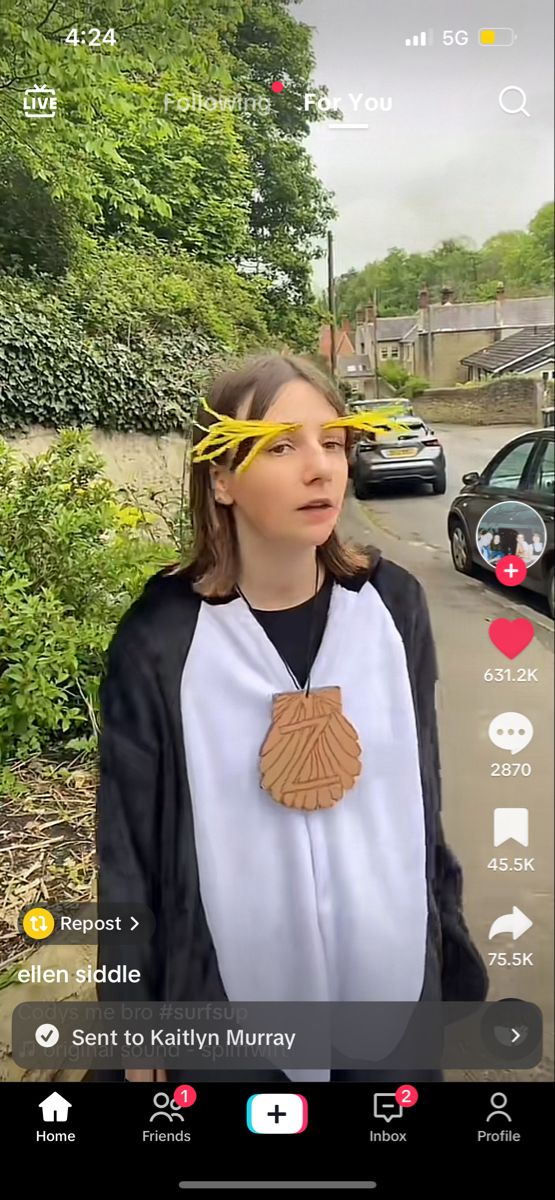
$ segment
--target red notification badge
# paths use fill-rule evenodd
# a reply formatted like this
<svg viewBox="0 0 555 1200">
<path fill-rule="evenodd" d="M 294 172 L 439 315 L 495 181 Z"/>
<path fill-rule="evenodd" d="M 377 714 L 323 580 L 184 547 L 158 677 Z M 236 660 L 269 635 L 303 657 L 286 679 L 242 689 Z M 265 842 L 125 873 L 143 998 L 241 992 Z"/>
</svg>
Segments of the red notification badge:
<svg viewBox="0 0 555 1200">
<path fill-rule="evenodd" d="M 180 1107 L 190 1107 L 196 1102 L 197 1096 L 195 1088 L 187 1084 L 180 1084 L 174 1089 L 173 1098 Z"/>
</svg>

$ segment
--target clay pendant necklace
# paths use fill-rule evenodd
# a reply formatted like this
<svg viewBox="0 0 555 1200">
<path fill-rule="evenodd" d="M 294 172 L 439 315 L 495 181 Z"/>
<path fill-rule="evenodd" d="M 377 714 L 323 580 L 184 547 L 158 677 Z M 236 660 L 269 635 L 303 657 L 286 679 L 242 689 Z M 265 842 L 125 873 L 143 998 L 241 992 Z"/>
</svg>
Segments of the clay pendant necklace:
<svg viewBox="0 0 555 1200">
<path fill-rule="evenodd" d="M 295 686 L 295 691 L 274 694 L 272 698 L 272 721 L 260 752 L 261 787 L 267 791 L 275 801 L 291 809 L 310 811 L 333 807 L 354 785 L 361 772 L 361 749 L 357 733 L 342 711 L 341 687 L 333 686 L 311 690 L 311 674 L 315 656 L 316 612 L 313 607 L 310 638 L 308 643 L 307 680 L 305 687 L 301 687 L 285 659 L 279 654 Z M 237 584 L 236 589 L 255 619 L 255 612 Z M 319 568 L 317 560 L 315 597 L 318 591 Z"/>
</svg>

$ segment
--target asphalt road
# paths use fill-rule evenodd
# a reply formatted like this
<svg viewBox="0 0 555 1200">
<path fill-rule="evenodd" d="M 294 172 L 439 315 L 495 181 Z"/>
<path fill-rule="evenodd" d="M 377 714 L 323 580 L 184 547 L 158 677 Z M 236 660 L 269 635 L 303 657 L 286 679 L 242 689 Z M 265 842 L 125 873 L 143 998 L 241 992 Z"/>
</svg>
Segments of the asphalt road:
<svg viewBox="0 0 555 1200">
<path fill-rule="evenodd" d="M 470 427 L 434 425 L 434 429 L 444 448 L 447 466 L 447 491 L 445 495 L 432 497 L 433 501 L 430 505 L 429 488 L 409 484 L 378 492 L 372 498 L 372 510 L 380 515 L 386 529 L 389 521 L 393 521 L 394 533 L 409 540 L 422 541 L 431 546 L 445 547 L 447 514 L 451 503 L 462 487 L 462 475 L 473 470 L 481 471 L 497 451 L 512 438 L 524 432 L 524 426 Z"/>
<path fill-rule="evenodd" d="M 523 589 L 505 589 L 486 573 L 473 579 L 459 575 L 452 566 L 446 531 L 446 514 L 464 471 L 483 468 L 493 453 L 523 427 L 472 428 L 435 426 L 446 448 L 449 484 L 445 497 L 423 493 L 392 493 L 359 503 L 349 494 L 342 518 L 342 534 L 364 544 L 372 543 L 419 578 L 426 590 L 437 647 L 440 677 L 437 698 L 441 751 L 445 835 L 464 866 L 464 911 L 474 940 L 487 961 L 491 979 L 489 1000 L 516 996 L 540 1005 L 544 1016 L 544 1056 L 539 1066 L 525 1070 L 449 1071 L 446 1078 L 487 1081 L 551 1080 L 553 1076 L 553 624 L 542 602 Z M 508 711 L 522 713 L 533 723 L 534 735 L 529 747 L 515 756 L 492 745 L 487 731 L 494 716 Z M 523 653 L 511 662 L 489 641 L 488 626 L 495 618 L 525 616 L 534 624 L 534 639 Z M 496 849 L 493 842 L 493 812 L 496 807 L 527 807 L 529 811 L 529 846 L 524 848 L 511 840 Z M 515 905 L 534 923 L 516 942 L 506 933 L 489 940 L 490 927 L 497 917 L 511 912 Z M 490 965 L 490 952 L 533 954 L 533 963 L 520 966 Z M 492 776 L 493 763 L 529 763 L 531 775 Z M 496 682 L 483 679 L 488 667 L 510 669 L 513 679 Z M 512 869 L 503 872 L 487 867 L 491 860 L 506 857 Z M 513 863 L 519 856 L 533 859 L 533 870 L 519 871 Z M 537 679 L 518 679 L 519 667 L 536 671 Z"/>
</svg>

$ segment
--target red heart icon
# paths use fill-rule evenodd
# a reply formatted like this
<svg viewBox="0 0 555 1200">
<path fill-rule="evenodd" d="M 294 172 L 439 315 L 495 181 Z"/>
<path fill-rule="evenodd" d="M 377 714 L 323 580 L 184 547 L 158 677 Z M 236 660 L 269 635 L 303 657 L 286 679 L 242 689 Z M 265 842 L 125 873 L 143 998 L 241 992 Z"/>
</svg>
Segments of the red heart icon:
<svg viewBox="0 0 555 1200">
<path fill-rule="evenodd" d="M 519 618 L 512 620 L 500 618 L 489 624 L 489 636 L 494 645 L 507 657 L 512 659 L 519 655 L 529 644 L 534 636 L 534 628 L 532 622 L 523 618 Z"/>
</svg>

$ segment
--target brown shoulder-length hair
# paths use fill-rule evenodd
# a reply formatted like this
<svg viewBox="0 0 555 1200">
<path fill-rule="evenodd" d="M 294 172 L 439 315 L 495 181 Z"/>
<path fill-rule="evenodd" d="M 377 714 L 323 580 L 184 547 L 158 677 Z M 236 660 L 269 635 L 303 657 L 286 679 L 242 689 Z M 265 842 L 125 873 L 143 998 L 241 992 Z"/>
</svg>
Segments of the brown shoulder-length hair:
<svg viewBox="0 0 555 1200">
<path fill-rule="evenodd" d="M 215 502 L 210 462 L 191 463 L 189 488 L 190 514 L 193 537 L 192 557 L 187 567 L 175 567 L 173 572 L 186 569 L 196 591 L 206 598 L 222 598 L 232 593 L 239 577 L 239 549 L 232 507 Z M 345 403 L 331 380 L 309 360 L 288 354 L 268 353 L 249 359 L 236 369 L 221 373 L 214 381 L 207 397 L 210 407 L 218 413 L 235 416 L 242 403 L 249 400 L 245 419 L 262 420 L 284 386 L 298 380 L 306 381 L 319 391 L 340 415 L 345 414 Z M 351 576 L 370 566 L 371 553 L 342 543 L 335 530 L 318 550 L 320 561 L 334 577 Z M 233 466 L 237 466 L 253 444 L 251 439 L 241 444 L 233 459 Z M 197 420 L 206 427 L 210 426 L 211 417 L 202 410 Z M 352 432 L 347 428 L 346 453 L 351 452 Z M 193 445 L 204 436 L 202 430 L 195 429 Z"/>
</svg>

